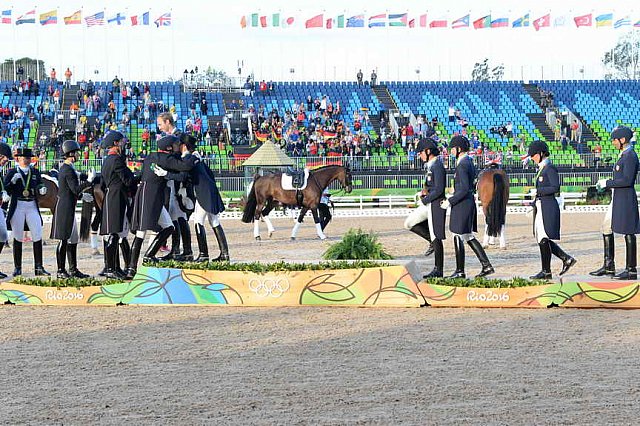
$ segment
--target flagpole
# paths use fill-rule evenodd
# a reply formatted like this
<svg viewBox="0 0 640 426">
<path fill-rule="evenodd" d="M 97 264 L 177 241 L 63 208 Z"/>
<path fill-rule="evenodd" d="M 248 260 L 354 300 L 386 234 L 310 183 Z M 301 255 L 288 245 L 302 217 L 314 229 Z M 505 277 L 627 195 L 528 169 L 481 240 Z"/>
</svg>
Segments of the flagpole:
<svg viewBox="0 0 640 426">
<path fill-rule="evenodd" d="M 175 64 L 175 50 L 174 29 L 172 12 L 172 8 L 170 8 L 170 13 L 169 11 L 170 17 L 171 32 L 172 50 L 172 77 L 176 75 Z"/>
<path fill-rule="evenodd" d="M 40 73 L 39 60 L 40 62 L 39 55 L 39 40 L 37 28 L 35 32 L 36 46 L 36 60 L 37 76 L 37 80 L 40 81 Z M 35 5 L 34 8 L 34 12 L 36 8 L 36 6 Z M 35 19 L 35 11 L 34 13 L 34 21 Z"/>
<path fill-rule="evenodd" d="M 110 77 L 109 70 L 109 64 L 108 43 L 108 32 L 106 27 L 105 25 L 104 34 L 105 46 L 105 50 L 103 51 L 107 52 L 106 57 L 106 61 L 105 80 L 103 81 L 107 82 Z"/>
<path fill-rule="evenodd" d="M 13 80 L 16 81 L 17 79 L 16 58 L 16 26 L 15 23 L 12 27 L 13 35 L 13 68 L 14 72 L 13 73 Z M 13 5 L 11 9 L 11 15 L 13 20 Z"/>
<path fill-rule="evenodd" d="M 86 48 L 86 30 L 82 24 L 82 8 L 81 6 L 80 15 L 80 22 L 82 34 L 83 42 L 83 80 L 86 80 L 86 65 L 87 61 Z"/>
</svg>

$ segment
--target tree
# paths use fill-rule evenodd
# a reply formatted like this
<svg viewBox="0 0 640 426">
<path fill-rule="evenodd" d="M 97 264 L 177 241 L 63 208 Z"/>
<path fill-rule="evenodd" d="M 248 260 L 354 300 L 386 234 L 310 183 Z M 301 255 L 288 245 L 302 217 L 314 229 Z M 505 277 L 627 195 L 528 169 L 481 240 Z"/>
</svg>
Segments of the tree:
<svg viewBox="0 0 640 426">
<path fill-rule="evenodd" d="M 474 66 L 472 73 L 472 81 L 498 81 L 502 79 L 504 75 L 504 65 L 502 64 L 496 66 L 490 69 L 487 57 L 481 62 L 477 62 Z"/>
<path fill-rule="evenodd" d="M 621 36 L 614 48 L 606 52 L 603 57 L 602 62 L 610 71 L 605 75 L 605 78 L 634 79 L 640 79 L 639 57 L 640 45 L 640 34 L 636 31 L 631 31 Z"/>
<path fill-rule="evenodd" d="M 25 73 L 16 77 L 19 79 L 24 79 L 29 76 L 36 80 L 39 74 L 41 79 L 45 79 L 47 75 L 45 71 L 44 61 L 25 57 L 15 60 L 12 58 L 6 59 L 2 62 L 0 72 L 0 80 L 5 81 L 13 81 L 16 75 L 16 72 L 21 66 Z M 15 63 L 15 69 L 13 68 Z M 37 72 L 39 67 L 39 73 Z"/>
</svg>

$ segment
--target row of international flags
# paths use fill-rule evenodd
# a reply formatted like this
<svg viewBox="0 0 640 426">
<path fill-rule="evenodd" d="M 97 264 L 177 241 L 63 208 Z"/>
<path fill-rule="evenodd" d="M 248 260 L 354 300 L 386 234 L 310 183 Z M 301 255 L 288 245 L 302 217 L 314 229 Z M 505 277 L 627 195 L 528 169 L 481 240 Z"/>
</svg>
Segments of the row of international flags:
<svg viewBox="0 0 640 426">
<path fill-rule="evenodd" d="M 79 9 L 68 16 L 63 16 L 61 21 L 66 25 L 81 25 L 85 23 L 87 27 L 98 26 L 111 25 L 150 26 L 150 13 L 148 11 L 138 15 L 129 15 L 119 12 L 110 15 L 106 15 L 104 10 L 83 17 L 83 10 Z M 37 14 L 35 9 L 30 10 L 23 14 L 16 17 L 14 22 L 13 10 L 1 10 L 0 24 L 11 24 L 15 23 L 16 26 L 27 24 L 34 24 L 38 23 L 43 26 L 53 25 L 57 25 L 59 21 L 57 9 L 42 13 Z M 152 22 L 159 28 L 169 26 L 172 24 L 171 12 L 167 12 L 162 14 Z"/>
<path fill-rule="evenodd" d="M 614 19 L 614 12 L 599 14 L 590 13 L 580 15 L 558 14 L 547 13 L 533 19 L 531 13 L 527 13 L 514 19 L 501 15 L 497 16 L 490 14 L 471 19 L 471 14 L 467 14 L 456 19 L 448 19 L 447 17 L 427 14 L 387 13 L 370 15 L 360 14 L 350 16 L 342 14 L 334 16 L 323 13 L 297 21 L 295 17 L 278 12 L 271 14 L 252 13 L 241 17 L 239 25 L 243 28 L 271 28 L 275 27 L 284 28 L 300 26 L 304 23 L 304 28 L 324 28 L 328 29 L 341 28 L 378 28 L 382 27 L 401 28 L 449 28 L 453 29 L 472 28 L 476 29 L 499 28 L 524 28 L 531 27 L 538 31 L 544 28 L 559 27 L 577 27 L 613 28 L 618 29 L 627 27 L 640 28 L 640 20 L 632 20 L 629 14 L 616 14 Z"/>
</svg>

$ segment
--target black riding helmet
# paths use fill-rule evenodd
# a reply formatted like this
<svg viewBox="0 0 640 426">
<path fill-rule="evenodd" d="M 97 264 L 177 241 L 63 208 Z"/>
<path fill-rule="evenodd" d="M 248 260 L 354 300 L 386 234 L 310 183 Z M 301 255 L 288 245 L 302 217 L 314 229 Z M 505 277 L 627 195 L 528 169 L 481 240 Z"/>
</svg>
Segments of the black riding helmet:
<svg viewBox="0 0 640 426">
<path fill-rule="evenodd" d="M 185 133 L 181 133 L 180 136 L 179 141 L 180 139 L 180 144 L 185 144 L 188 150 L 193 151 L 191 150 L 195 150 L 197 143 L 197 139 L 193 136 L 189 134 Z"/>
<path fill-rule="evenodd" d="M 33 157 L 33 153 L 31 149 L 29 148 L 17 148 L 15 156 L 18 157 L 26 157 L 30 158 Z"/>
<path fill-rule="evenodd" d="M 430 150 L 432 155 L 438 155 L 439 153 L 439 149 L 436 143 L 433 139 L 429 138 L 421 138 L 416 148 L 416 152 L 419 153 L 427 149 L 429 149 Z"/>
<path fill-rule="evenodd" d="M 541 154 L 545 156 L 550 156 L 549 149 L 547 145 L 544 141 L 537 140 L 539 141 L 536 141 L 532 142 L 528 149 L 528 156 L 531 157 L 535 155 L 536 154 Z"/>
<path fill-rule="evenodd" d="M 615 128 L 611 134 L 611 138 L 612 140 L 616 139 L 620 139 L 624 138 L 626 143 L 630 143 L 631 140 L 633 136 L 633 132 L 629 127 L 623 126 L 619 126 Z"/>
<path fill-rule="evenodd" d="M 68 157 L 73 153 L 79 151 L 81 148 L 79 144 L 74 140 L 66 140 L 65 142 L 64 140 L 62 147 L 63 157 Z"/>
<path fill-rule="evenodd" d="M 179 143 L 179 139 L 175 136 L 171 135 L 167 135 L 158 140 L 157 145 L 158 150 L 162 151 L 166 151 L 170 152 L 173 151 L 173 147 L 178 145 Z"/>
<path fill-rule="evenodd" d="M 462 152 L 468 152 L 470 148 L 470 144 L 468 139 L 464 136 L 460 135 L 456 135 L 451 139 L 450 144 L 450 148 L 454 148 L 455 147 L 459 148 Z"/>
<path fill-rule="evenodd" d="M 12 154 L 11 149 L 8 144 L 4 143 L 0 143 L 0 155 L 2 155 L 6 157 L 10 160 L 12 159 Z"/>
<path fill-rule="evenodd" d="M 115 144 L 115 143 L 124 139 L 124 135 L 121 132 L 117 131 L 109 131 L 104 137 L 102 141 L 101 146 L 103 149 L 107 149 L 111 148 L 116 145 Z"/>
</svg>

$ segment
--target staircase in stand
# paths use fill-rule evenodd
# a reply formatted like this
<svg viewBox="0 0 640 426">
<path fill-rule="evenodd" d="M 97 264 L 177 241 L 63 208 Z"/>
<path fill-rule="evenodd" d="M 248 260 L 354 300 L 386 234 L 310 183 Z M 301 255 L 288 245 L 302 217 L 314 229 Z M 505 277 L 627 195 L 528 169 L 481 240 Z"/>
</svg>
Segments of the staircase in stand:
<svg viewBox="0 0 640 426">
<path fill-rule="evenodd" d="M 527 114 L 527 116 L 544 137 L 546 141 L 554 141 L 554 133 L 552 129 L 548 125 L 546 121 L 546 115 L 543 113 L 535 113 L 533 114 Z"/>
<path fill-rule="evenodd" d="M 72 103 L 78 104 L 77 95 L 79 89 L 79 85 L 72 85 L 63 89 L 61 104 L 61 110 L 69 110 Z"/>
<path fill-rule="evenodd" d="M 371 88 L 378 100 L 384 107 L 386 111 L 388 115 L 391 111 L 398 110 L 397 104 L 395 102 L 393 98 L 385 85 L 378 85 Z M 380 124 L 381 122 L 379 114 L 378 116 L 370 116 L 370 120 L 373 127 L 376 132 L 380 134 Z"/>
</svg>

